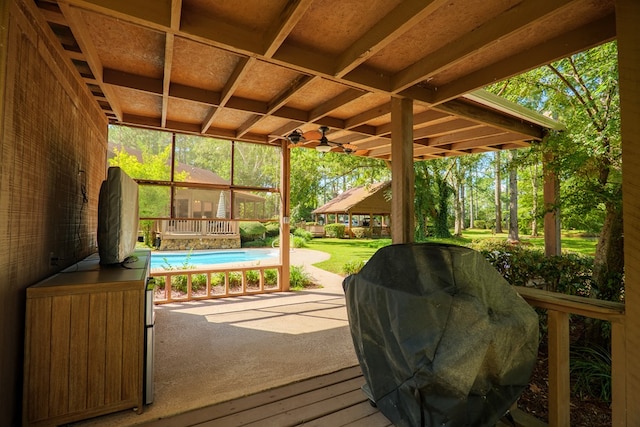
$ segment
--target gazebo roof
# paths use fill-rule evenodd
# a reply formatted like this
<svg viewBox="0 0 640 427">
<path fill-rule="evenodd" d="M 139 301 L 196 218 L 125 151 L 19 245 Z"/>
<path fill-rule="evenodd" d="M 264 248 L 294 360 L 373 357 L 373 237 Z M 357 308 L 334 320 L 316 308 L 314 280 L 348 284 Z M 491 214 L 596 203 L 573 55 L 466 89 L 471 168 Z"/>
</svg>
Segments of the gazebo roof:
<svg viewBox="0 0 640 427">
<path fill-rule="evenodd" d="M 350 189 L 342 193 L 324 205 L 314 210 L 312 214 L 327 214 L 334 213 L 339 214 L 343 213 L 362 214 L 390 214 L 391 210 L 391 202 L 385 198 L 385 190 L 390 188 L 391 182 L 387 181 L 370 185 L 366 185 Z"/>
<path fill-rule="evenodd" d="M 146 0 L 42 0 L 37 2 L 43 17 L 57 35 L 64 53 L 77 69 L 110 122 L 261 143 L 277 143 L 296 128 L 305 132 L 329 126 L 329 140 L 355 145 L 361 155 L 389 160 L 391 156 L 391 98 L 413 99 L 413 158 L 422 159 L 521 147 L 542 138 L 546 128 L 556 128 L 559 124 L 478 90 L 484 86 L 615 38 L 615 0 L 484 1 L 352 0 L 213 0 L 166 0 L 149 5 Z"/>
</svg>

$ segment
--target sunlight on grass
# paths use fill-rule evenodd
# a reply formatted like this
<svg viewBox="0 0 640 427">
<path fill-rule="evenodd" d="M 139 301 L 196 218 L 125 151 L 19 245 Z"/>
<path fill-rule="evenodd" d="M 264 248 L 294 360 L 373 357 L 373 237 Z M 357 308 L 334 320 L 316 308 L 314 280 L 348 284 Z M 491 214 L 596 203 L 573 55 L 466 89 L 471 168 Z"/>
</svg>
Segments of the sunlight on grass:
<svg viewBox="0 0 640 427">
<path fill-rule="evenodd" d="M 391 244 L 391 239 L 351 239 L 322 238 L 314 239 L 308 243 L 308 248 L 328 253 L 332 256 L 326 261 L 315 264 L 316 267 L 344 276 L 343 267 L 350 262 L 368 261 L 379 248 Z M 595 248 L 598 238 L 574 231 L 563 233 L 561 241 L 562 251 L 569 251 L 591 256 L 595 255 Z M 427 239 L 428 242 L 461 245 L 467 245 L 477 240 L 488 239 L 507 240 L 507 233 L 494 233 L 490 230 L 465 230 L 461 238 Z M 544 249 L 544 237 L 533 238 L 521 236 L 522 243 L 530 245 Z"/>
</svg>

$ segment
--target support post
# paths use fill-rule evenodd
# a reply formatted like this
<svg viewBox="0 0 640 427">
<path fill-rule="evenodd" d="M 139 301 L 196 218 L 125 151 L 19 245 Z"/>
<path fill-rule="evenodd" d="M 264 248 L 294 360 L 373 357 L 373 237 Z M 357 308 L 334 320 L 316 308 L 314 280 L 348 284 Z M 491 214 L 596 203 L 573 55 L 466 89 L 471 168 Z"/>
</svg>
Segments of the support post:
<svg viewBox="0 0 640 427">
<path fill-rule="evenodd" d="M 552 310 L 548 310 L 548 340 L 549 356 L 548 360 L 549 376 L 549 392 L 548 396 L 549 402 L 549 425 L 560 427 L 570 427 L 570 390 L 569 367 L 569 313 Z"/>
<path fill-rule="evenodd" d="M 288 291 L 290 288 L 290 153 L 287 141 L 283 141 L 281 145 L 281 165 L 280 188 L 281 209 L 280 218 L 280 254 L 281 272 L 280 276 L 282 291 Z"/>
<path fill-rule="evenodd" d="M 392 185 L 391 218 L 391 231 L 392 243 L 409 243 L 414 241 L 415 230 L 414 221 L 414 181 L 413 158 L 413 104 L 411 99 L 391 97 L 391 140 L 392 144 L 391 155 Z"/>
<path fill-rule="evenodd" d="M 617 34 L 621 124 L 622 156 L 623 167 L 622 172 L 624 245 L 625 280 L 625 307 L 626 395 L 626 416 L 623 423 L 614 419 L 614 425 L 639 426 L 640 422 L 640 367 L 637 360 L 637 352 L 640 347 L 640 228 L 638 224 L 640 220 L 640 119 L 640 45 L 640 32 L 637 25 L 640 20 L 640 3 L 636 0 L 616 0 L 616 28 Z M 618 403 L 614 402 L 613 407 L 617 407 Z"/>
</svg>

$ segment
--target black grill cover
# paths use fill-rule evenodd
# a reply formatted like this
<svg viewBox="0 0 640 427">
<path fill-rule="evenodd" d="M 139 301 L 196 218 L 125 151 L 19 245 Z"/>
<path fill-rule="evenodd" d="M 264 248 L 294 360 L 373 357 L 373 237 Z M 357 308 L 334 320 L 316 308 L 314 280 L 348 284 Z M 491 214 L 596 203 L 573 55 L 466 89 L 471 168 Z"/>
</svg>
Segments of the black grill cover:
<svg viewBox="0 0 640 427">
<path fill-rule="evenodd" d="M 494 426 L 520 394 L 528 382 L 537 357 L 538 337 L 538 318 L 536 313 L 479 253 L 467 248 L 449 245 L 425 244 L 404 244 L 385 247 L 377 252 L 358 274 L 348 276 L 343 283 L 351 332 L 356 352 L 366 381 L 367 393 L 383 414 L 397 426 Z"/>
</svg>

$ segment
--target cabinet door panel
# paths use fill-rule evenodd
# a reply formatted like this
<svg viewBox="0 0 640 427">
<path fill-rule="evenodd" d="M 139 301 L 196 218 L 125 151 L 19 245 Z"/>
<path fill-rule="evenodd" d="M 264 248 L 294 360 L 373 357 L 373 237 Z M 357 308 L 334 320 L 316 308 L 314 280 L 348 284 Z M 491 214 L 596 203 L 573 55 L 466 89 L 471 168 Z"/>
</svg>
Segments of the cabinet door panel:
<svg viewBox="0 0 640 427">
<path fill-rule="evenodd" d="M 69 295 L 52 298 L 51 329 L 51 356 L 50 385 L 49 416 L 57 416 L 68 412 L 68 399 L 69 358 L 71 307 L 71 298 Z"/>
<path fill-rule="evenodd" d="M 90 299 L 88 294 L 82 294 L 71 296 L 71 319 L 70 342 L 69 353 L 70 351 L 70 359 L 69 370 L 74 374 L 69 377 L 69 411 L 74 412 L 81 411 L 87 408 L 88 390 L 88 360 L 89 338 L 89 303 Z"/>
</svg>

